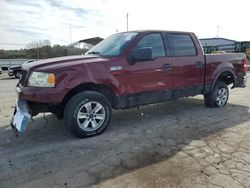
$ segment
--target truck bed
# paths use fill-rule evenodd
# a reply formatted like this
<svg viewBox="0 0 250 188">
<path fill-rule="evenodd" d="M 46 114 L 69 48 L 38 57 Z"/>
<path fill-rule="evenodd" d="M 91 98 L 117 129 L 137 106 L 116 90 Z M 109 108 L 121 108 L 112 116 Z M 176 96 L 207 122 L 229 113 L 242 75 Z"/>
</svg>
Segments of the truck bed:
<svg viewBox="0 0 250 188">
<path fill-rule="evenodd" d="M 206 62 L 205 75 L 205 85 L 211 85 L 212 81 L 215 80 L 216 75 L 217 75 L 222 71 L 225 69 L 222 67 L 227 67 L 228 71 L 232 71 L 236 78 L 240 76 L 242 76 L 242 74 L 244 71 L 244 64 L 243 62 L 245 59 L 246 58 L 244 53 L 226 53 L 224 54 L 210 54 L 204 55 L 205 57 Z"/>
</svg>

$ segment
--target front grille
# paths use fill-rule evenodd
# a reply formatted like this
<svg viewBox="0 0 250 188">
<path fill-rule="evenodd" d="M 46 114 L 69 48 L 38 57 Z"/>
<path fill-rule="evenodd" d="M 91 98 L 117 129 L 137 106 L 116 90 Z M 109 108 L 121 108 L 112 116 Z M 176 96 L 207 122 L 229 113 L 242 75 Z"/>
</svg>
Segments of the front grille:
<svg viewBox="0 0 250 188">
<path fill-rule="evenodd" d="M 19 84 L 22 84 L 20 85 L 25 86 L 25 82 L 27 74 L 27 71 L 25 70 L 21 70 L 21 76 L 19 80 Z"/>
</svg>

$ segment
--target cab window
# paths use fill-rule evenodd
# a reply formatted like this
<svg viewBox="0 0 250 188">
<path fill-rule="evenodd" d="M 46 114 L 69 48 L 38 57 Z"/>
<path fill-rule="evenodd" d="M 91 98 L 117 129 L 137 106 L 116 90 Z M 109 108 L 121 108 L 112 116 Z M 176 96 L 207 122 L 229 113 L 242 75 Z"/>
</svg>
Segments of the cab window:
<svg viewBox="0 0 250 188">
<path fill-rule="evenodd" d="M 145 36 L 139 41 L 136 48 L 138 49 L 148 47 L 152 48 L 152 54 L 153 58 L 162 57 L 166 56 L 164 45 L 161 34 L 159 33 L 153 33 Z"/>
<path fill-rule="evenodd" d="M 190 35 L 186 34 L 168 34 L 169 38 L 172 44 L 172 49 L 174 53 L 174 56 L 195 56 L 197 54 L 196 50 L 195 45 Z"/>
</svg>

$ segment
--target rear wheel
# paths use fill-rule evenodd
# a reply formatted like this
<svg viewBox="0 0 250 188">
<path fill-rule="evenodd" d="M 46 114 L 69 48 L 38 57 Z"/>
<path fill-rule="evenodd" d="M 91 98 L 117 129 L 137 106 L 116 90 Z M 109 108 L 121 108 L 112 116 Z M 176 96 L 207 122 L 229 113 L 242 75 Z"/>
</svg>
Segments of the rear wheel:
<svg viewBox="0 0 250 188">
<path fill-rule="evenodd" d="M 110 121 L 112 110 L 111 105 L 107 98 L 101 94 L 96 92 L 90 91 L 84 91 L 72 97 L 67 104 L 64 111 L 64 119 L 66 127 L 72 132 L 75 136 L 83 138 L 84 137 L 88 137 L 97 135 L 101 133 L 105 130 L 108 125 Z"/>
<path fill-rule="evenodd" d="M 229 91 L 227 85 L 223 82 L 217 81 L 213 89 L 210 93 L 204 95 L 205 106 L 206 105 L 208 107 L 221 107 L 226 105 L 229 97 Z"/>
</svg>

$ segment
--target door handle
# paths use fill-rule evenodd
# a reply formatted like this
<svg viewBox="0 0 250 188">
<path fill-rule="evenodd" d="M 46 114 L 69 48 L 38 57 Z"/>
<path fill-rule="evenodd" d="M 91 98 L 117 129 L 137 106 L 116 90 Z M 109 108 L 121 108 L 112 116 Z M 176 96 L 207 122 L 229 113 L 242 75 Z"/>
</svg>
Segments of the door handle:
<svg viewBox="0 0 250 188">
<path fill-rule="evenodd" d="M 172 69 L 172 65 L 170 64 L 164 64 L 163 66 L 163 70 L 171 70 Z"/>
<path fill-rule="evenodd" d="M 198 68 L 202 68 L 203 67 L 203 63 L 200 61 L 198 62 L 196 62 L 196 67 Z"/>
</svg>

